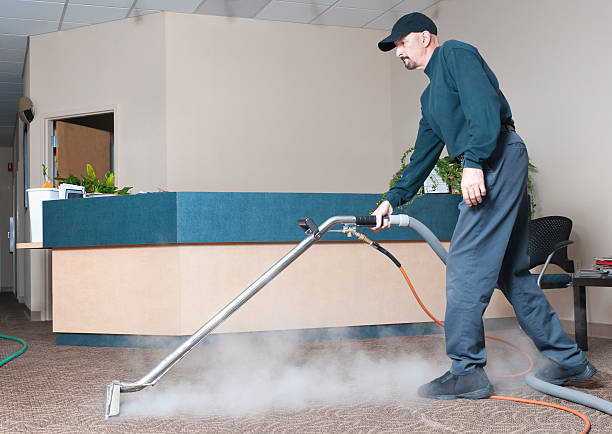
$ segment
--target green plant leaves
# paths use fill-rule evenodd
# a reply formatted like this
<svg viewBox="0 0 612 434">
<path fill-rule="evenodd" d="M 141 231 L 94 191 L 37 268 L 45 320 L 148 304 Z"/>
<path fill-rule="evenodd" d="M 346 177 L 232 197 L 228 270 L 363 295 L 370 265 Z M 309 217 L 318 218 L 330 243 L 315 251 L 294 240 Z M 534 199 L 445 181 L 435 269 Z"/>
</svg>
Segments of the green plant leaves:
<svg viewBox="0 0 612 434">
<path fill-rule="evenodd" d="M 461 194 L 461 188 L 462 168 L 458 161 L 448 156 L 440 158 L 436 164 L 437 172 L 444 182 L 448 185 L 449 189 L 452 194 Z"/>
<path fill-rule="evenodd" d="M 105 176 L 105 183 L 107 187 L 114 187 L 114 173 L 111 172 L 107 172 Z"/>
<path fill-rule="evenodd" d="M 448 156 L 439 159 L 436 163 L 437 172 L 445 183 L 448 185 L 451 194 L 462 194 L 461 186 L 462 172 L 463 170 L 459 162 Z M 411 147 L 405 151 L 400 159 L 400 169 L 394 174 L 389 182 L 389 188 L 390 190 L 401 177 L 404 171 L 409 166 L 406 162 L 410 154 L 414 151 L 415 147 Z M 530 219 L 534 217 L 536 205 L 532 177 L 528 174 L 527 185 L 528 192 L 530 199 Z M 424 190 L 422 186 L 413 198 L 408 202 L 399 206 L 400 210 L 404 206 L 409 205 L 418 197 L 424 195 Z M 386 193 L 384 193 L 376 204 L 372 212 L 386 199 Z M 528 163 L 528 171 L 537 171 L 537 167 L 530 161 Z"/>
<path fill-rule="evenodd" d="M 95 174 L 93 167 L 88 163 L 86 167 L 87 171 L 87 176 L 82 174 L 80 179 L 71 173 L 67 178 L 56 177 L 55 179 L 61 182 L 70 184 L 83 186 L 86 193 L 118 194 L 121 195 L 130 195 L 129 191 L 133 187 L 124 187 L 120 190 L 114 185 L 115 181 L 114 173 L 110 171 L 106 173 L 103 181 L 98 179 Z"/>
<path fill-rule="evenodd" d="M 133 187 L 124 187 L 120 190 L 118 190 L 114 193 L 121 195 L 128 195 L 131 193 L 127 192 Z"/>
<path fill-rule="evenodd" d="M 90 180 L 90 181 L 94 182 L 96 180 L 96 176 L 93 167 L 92 168 L 91 164 L 87 163 L 86 170 L 87 168 L 87 173 Z"/>
</svg>

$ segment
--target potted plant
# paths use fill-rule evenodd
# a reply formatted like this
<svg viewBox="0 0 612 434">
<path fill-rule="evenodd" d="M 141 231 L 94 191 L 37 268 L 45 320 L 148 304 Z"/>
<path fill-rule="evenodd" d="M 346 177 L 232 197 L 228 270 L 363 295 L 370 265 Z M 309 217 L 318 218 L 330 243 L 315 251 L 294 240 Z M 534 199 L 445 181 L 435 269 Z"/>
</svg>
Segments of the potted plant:
<svg viewBox="0 0 612 434">
<path fill-rule="evenodd" d="M 448 156 L 439 158 L 434 169 L 434 170 L 448 187 L 450 194 L 462 194 L 461 188 L 462 168 L 458 161 Z M 394 174 L 389 182 L 389 188 L 393 187 L 397 181 L 401 178 L 403 172 L 409 164 L 406 161 L 409 155 L 414 151 L 414 146 L 405 151 L 400 160 L 400 169 Z M 532 177 L 528 175 L 527 187 L 530 200 L 530 218 L 533 218 L 536 206 Z M 426 194 L 422 185 L 414 198 L 404 204 L 400 205 L 399 209 L 403 209 L 403 206 L 410 205 L 416 198 Z M 528 171 L 535 171 L 536 167 L 529 161 Z M 374 209 L 385 200 L 386 192 L 379 200 Z"/>
<path fill-rule="evenodd" d="M 91 164 L 87 163 L 86 167 L 87 175 L 81 174 L 81 179 L 71 173 L 67 178 L 56 177 L 55 179 L 61 182 L 69 184 L 83 186 L 87 196 L 97 196 L 120 195 L 130 195 L 129 190 L 133 187 L 124 187 L 120 189 L 115 186 L 114 173 L 109 171 L 105 175 L 103 180 L 98 179 Z"/>
</svg>

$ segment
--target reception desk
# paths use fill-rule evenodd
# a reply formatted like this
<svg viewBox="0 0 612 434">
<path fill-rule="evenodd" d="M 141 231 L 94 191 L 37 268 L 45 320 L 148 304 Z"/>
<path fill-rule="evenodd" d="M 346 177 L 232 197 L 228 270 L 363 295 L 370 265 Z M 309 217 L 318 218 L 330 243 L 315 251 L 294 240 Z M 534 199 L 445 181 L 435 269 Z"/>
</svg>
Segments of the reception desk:
<svg viewBox="0 0 612 434">
<path fill-rule="evenodd" d="M 379 196 L 370 194 L 214 193 L 174 192 L 53 201 L 45 202 L 43 208 L 43 247 L 52 249 L 53 324 L 58 344 L 79 345 L 135 345 L 150 336 L 189 336 L 306 236 L 297 224 L 298 217 L 310 217 L 319 224 L 330 216 L 367 214 L 373 207 Z M 328 233 L 217 329 L 215 333 L 291 330 L 314 331 L 348 327 L 361 338 L 380 332 L 383 325 L 393 333 L 423 333 L 429 330 L 431 320 L 420 310 L 398 270 L 391 261 L 364 243 L 337 233 Z M 444 266 L 427 244 L 411 229 L 393 228 L 376 234 L 364 228 L 367 235 L 380 242 L 400 260 L 426 304 L 439 318 L 444 316 Z M 404 211 L 429 226 L 447 248 L 457 219 L 460 196 L 439 194 L 420 197 Z M 496 294 L 487 313 L 489 317 L 512 317 L 510 306 Z"/>
</svg>

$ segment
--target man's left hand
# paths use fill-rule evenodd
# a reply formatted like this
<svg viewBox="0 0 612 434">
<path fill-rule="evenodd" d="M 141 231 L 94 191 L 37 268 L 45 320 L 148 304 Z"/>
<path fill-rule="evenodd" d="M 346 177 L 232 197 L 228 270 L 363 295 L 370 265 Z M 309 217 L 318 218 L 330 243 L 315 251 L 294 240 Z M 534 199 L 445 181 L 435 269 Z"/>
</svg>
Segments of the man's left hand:
<svg viewBox="0 0 612 434">
<path fill-rule="evenodd" d="M 482 197 L 486 195 L 486 189 L 484 179 L 484 175 L 482 169 L 473 168 L 463 167 L 461 186 L 464 201 L 469 206 L 477 205 L 483 201 Z"/>
</svg>

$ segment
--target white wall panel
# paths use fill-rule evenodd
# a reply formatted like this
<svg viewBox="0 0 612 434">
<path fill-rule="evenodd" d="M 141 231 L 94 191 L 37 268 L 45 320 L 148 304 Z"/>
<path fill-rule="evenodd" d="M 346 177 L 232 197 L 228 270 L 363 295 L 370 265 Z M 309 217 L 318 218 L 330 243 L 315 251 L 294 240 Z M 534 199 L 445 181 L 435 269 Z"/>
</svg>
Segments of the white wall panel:
<svg viewBox="0 0 612 434">
<path fill-rule="evenodd" d="M 0 30 L 0 48 L 5 49 L 16 49 L 25 51 L 27 44 L 27 36 L 14 35 L 6 34 L 2 34 L 6 31 L 2 27 Z"/>
<path fill-rule="evenodd" d="M 403 1 L 401 0 L 340 0 L 334 7 L 351 7 L 356 8 L 377 10 L 382 11 L 386 11 L 397 5 Z"/>
<path fill-rule="evenodd" d="M 23 36 L 52 32 L 58 29 L 59 19 L 56 21 L 32 20 L 26 19 L 17 19 L 0 17 L 0 32 L 5 34 L 20 35 L 25 35 Z"/>
<path fill-rule="evenodd" d="M 257 16 L 257 18 L 280 21 L 289 21 L 299 23 L 308 23 L 324 11 L 328 7 L 320 4 L 309 4 L 284 1 L 271 1 Z"/>
<path fill-rule="evenodd" d="M 245 17 L 250 18 L 255 16 L 269 1 L 267 0 L 233 0 L 229 1 L 225 0 L 207 0 L 199 10 L 198 13 L 203 14 L 219 15 L 226 16 Z"/>
<path fill-rule="evenodd" d="M 382 12 L 372 10 L 340 7 L 333 7 L 312 22 L 312 24 L 318 24 L 342 26 L 357 27 L 361 27 L 378 16 Z"/>
<path fill-rule="evenodd" d="M 69 0 L 69 4 L 77 4 L 98 6 L 102 6 L 124 8 L 128 8 L 132 6 L 133 0 Z"/>
<path fill-rule="evenodd" d="M 59 21 L 63 8 L 63 3 L 48 2 L 40 1 L 16 0 L 2 0 L 0 3 L 0 17 L 33 19 L 53 21 Z"/>
<path fill-rule="evenodd" d="M 166 0 L 138 0 L 137 4 L 136 6 L 141 9 L 157 10 L 162 11 L 171 11 L 185 13 L 192 13 L 202 0 L 174 0 L 170 1 Z"/>
<path fill-rule="evenodd" d="M 68 22 L 93 24 L 94 23 L 100 23 L 106 21 L 115 20 L 125 18 L 129 9 L 125 8 L 102 7 L 96 6 L 82 5 L 69 3 L 65 15 L 64 20 Z"/>
<path fill-rule="evenodd" d="M 25 51 L 17 49 L 6 49 L 0 48 L 0 61 L 17 62 L 23 62 L 24 60 Z"/>
<path fill-rule="evenodd" d="M 8 74 L 21 76 L 21 75 L 23 68 L 23 62 L 12 62 L 0 61 L 0 73 L 6 73 Z"/>
</svg>

